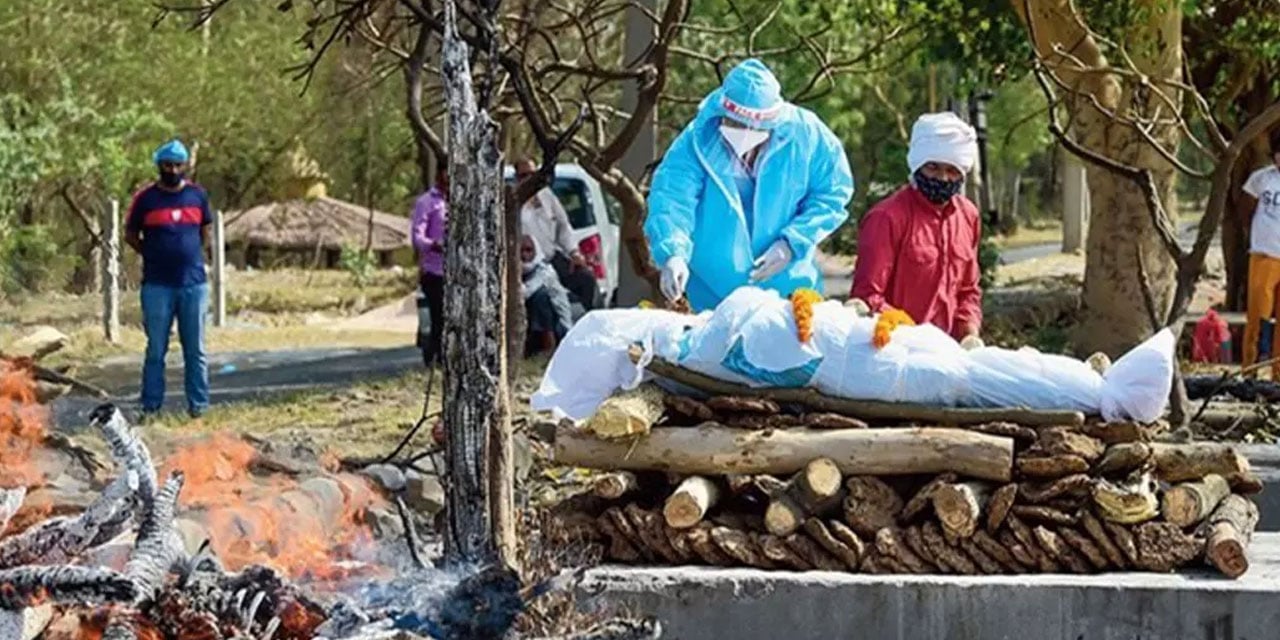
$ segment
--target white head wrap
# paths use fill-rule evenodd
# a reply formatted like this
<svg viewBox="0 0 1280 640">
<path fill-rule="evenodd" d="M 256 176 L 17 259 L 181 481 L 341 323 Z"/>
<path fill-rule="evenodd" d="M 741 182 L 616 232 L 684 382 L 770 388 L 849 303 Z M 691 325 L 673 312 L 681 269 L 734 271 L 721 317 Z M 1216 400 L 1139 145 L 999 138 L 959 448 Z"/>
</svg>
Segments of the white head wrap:
<svg viewBox="0 0 1280 640">
<path fill-rule="evenodd" d="M 976 161 L 977 154 L 976 131 L 952 112 L 923 114 L 913 125 L 907 160 L 911 174 L 928 162 L 938 162 L 954 166 L 966 174 L 971 171 Z"/>
</svg>

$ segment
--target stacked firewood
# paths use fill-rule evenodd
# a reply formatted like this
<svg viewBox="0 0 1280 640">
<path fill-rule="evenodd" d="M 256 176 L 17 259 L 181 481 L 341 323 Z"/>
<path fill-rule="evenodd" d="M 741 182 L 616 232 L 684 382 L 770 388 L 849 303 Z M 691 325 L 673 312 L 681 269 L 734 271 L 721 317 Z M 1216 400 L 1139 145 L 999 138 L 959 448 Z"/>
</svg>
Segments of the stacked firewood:
<svg viewBox="0 0 1280 640">
<path fill-rule="evenodd" d="M 708 381 L 666 365 L 663 375 L 708 394 L 696 397 L 671 395 L 650 384 L 612 397 L 582 426 L 562 425 L 555 435 L 558 462 L 600 470 L 590 490 L 563 503 L 556 515 L 560 535 L 599 543 L 610 560 L 638 564 L 701 564 L 775 569 L 907 573 L 998 574 L 1135 570 L 1166 572 L 1206 562 L 1232 578 L 1248 570 L 1247 546 L 1259 516 L 1249 497 L 1262 489 L 1245 459 L 1224 443 L 1159 443 L 1162 424 L 1103 423 L 1072 412 L 960 410 L 840 401 L 797 390 L 750 390 Z M 859 415 L 834 409 L 871 407 Z"/>
</svg>

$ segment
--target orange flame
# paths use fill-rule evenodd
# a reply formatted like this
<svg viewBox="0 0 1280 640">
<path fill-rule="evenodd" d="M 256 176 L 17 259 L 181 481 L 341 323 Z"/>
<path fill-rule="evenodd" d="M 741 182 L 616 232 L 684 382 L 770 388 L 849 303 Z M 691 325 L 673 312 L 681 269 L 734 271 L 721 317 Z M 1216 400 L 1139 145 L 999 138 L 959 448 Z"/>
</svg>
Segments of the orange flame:
<svg viewBox="0 0 1280 640">
<path fill-rule="evenodd" d="M 363 479 L 346 475 L 329 479 L 341 491 L 323 495 L 300 486 L 296 481 L 282 474 L 256 478 L 249 469 L 258 454 L 252 445 L 230 434 L 219 434 L 179 450 L 168 457 L 161 477 L 173 470 L 182 470 L 187 477 L 180 500 L 184 516 L 203 524 L 212 548 L 229 569 L 235 570 L 254 563 L 270 566 L 293 578 L 332 579 L 343 577 L 348 572 L 339 562 L 352 559 L 353 554 L 373 540 L 364 521 L 364 513 L 376 498 Z"/>
<path fill-rule="evenodd" d="M 9 487 L 35 485 L 43 479 L 43 474 L 33 460 L 33 452 L 42 445 L 45 434 L 45 426 L 48 416 L 48 409 L 37 403 L 35 382 L 30 368 L 22 360 L 14 361 L 0 360 L 0 486 Z"/>
</svg>

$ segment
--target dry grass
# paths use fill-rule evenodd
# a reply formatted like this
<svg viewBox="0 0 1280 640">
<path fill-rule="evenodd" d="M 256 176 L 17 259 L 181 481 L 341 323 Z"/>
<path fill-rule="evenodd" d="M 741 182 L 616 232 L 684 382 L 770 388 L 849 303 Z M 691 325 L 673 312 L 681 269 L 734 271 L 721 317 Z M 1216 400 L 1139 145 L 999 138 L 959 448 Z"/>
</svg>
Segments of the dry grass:
<svg viewBox="0 0 1280 640">
<path fill-rule="evenodd" d="M 208 327 L 207 346 L 210 352 L 294 349 L 312 347 L 385 347 L 412 344 L 412 335 L 380 331 L 333 331 L 323 327 L 334 319 L 349 317 L 394 300 L 414 291 L 413 275 L 379 270 L 364 287 L 359 286 L 352 274 L 342 271 L 283 270 L 231 273 L 228 288 L 228 326 L 220 328 Z M 51 364 L 92 362 L 108 356 L 141 352 L 145 345 L 137 292 L 125 292 L 122 303 L 122 334 L 120 344 L 106 343 L 100 323 L 101 303 L 98 295 L 46 294 L 0 304 L 0 346 L 27 333 L 36 325 L 52 325 L 72 338 L 67 348 L 49 359 Z"/>
<path fill-rule="evenodd" d="M 318 451 L 334 449 L 343 457 L 376 455 L 389 452 L 421 415 L 427 375 L 420 370 L 380 381 L 348 385 L 338 388 L 285 394 L 262 400 L 216 405 L 200 420 L 191 420 L 183 413 L 163 414 L 149 426 L 149 441 L 219 432 L 254 435 L 274 441 L 301 442 Z M 517 415 L 528 412 L 527 397 L 538 384 L 546 362 L 545 358 L 522 362 L 516 385 Z M 436 372 L 429 412 L 441 410 L 441 375 Z M 428 432 L 422 432 L 416 441 L 420 446 L 428 441 Z"/>
</svg>

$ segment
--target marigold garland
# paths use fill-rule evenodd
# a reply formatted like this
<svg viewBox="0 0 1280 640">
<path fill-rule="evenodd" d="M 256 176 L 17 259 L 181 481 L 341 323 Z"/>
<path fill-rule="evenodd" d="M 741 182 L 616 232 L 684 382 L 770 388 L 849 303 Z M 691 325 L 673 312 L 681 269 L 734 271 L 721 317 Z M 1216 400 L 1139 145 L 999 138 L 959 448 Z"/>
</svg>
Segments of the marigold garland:
<svg viewBox="0 0 1280 640">
<path fill-rule="evenodd" d="M 813 304 L 823 301 L 823 296 L 815 290 L 807 288 L 800 288 L 791 294 L 790 299 L 797 328 L 797 334 L 801 343 L 808 343 L 813 333 L 812 321 L 813 317 Z"/>
<path fill-rule="evenodd" d="M 873 334 L 873 344 L 877 349 L 881 349 L 890 342 L 890 334 L 898 325 L 914 326 L 915 324 L 911 317 L 904 311 L 891 308 L 885 308 L 878 317 Z"/>
</svg>

